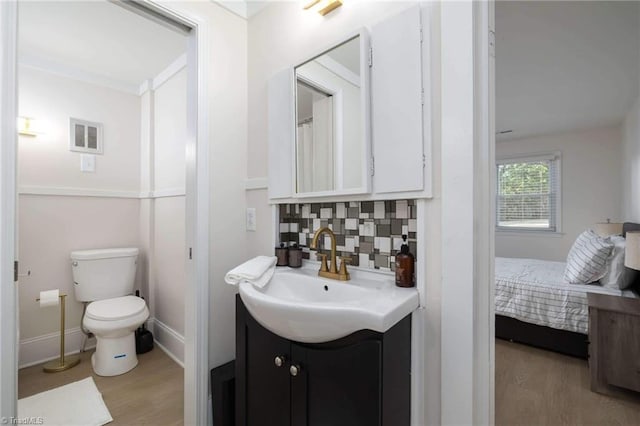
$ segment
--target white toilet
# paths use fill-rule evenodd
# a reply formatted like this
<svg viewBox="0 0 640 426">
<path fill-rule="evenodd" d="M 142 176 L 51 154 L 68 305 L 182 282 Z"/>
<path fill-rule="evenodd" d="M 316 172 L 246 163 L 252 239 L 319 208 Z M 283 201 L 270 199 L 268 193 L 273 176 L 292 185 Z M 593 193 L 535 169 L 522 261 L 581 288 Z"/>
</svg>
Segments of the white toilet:
<svg viewBox="0 0 640 426">
<path fill-rule="evenodd" d="M 123 374 L 134 368 L 138 362 L 136 353 L 134 332 L 150 315 L 144 300 L 132 295 L 135 277 L 137 260 L 139 250 L 135 248 L 116 248 L 76 251 L 70 253 L 76 301 L 91 302 L 87 306 L 82 322 L 84 328 L 94 334 L 97 340 L 96 350 L 92 357 L 92 365 L 95 373 L 101 376 L 113 376 Z"/>
</svg>

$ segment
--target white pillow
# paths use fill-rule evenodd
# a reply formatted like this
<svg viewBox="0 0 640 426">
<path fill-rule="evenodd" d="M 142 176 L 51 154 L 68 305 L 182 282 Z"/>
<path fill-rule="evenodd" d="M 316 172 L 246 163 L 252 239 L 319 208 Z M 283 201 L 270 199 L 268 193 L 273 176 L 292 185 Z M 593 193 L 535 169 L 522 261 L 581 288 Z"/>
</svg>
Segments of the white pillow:
<svg viewBox="0 0 640 426">
<path fill-rule="evenodd" d="M 568 255 L 564 276 L 565 281 L 569 283 L 591 283 L 599 280 L 606 274 L 607 261 L 612 252 L 613 246 L 609 238 L 602 238 L 590 229 L 580 234 L 574 243 Z"/>
<path fill-rule="evenodd" d="M 603 286 L 614 289 L 624 290 L 634 284 L 637 278 L 639 272 L 624 266 L 626 239 L 621 236 L 611 236 L 610 238 L 614 246 L 613 250 L 608 262 L 606 274 L 600 281 Z"/>
<path fill-rule="evenodd" d="M 625 271 L 624 265 L 626 241 L 624 237 L 617 235 L 613 235 L 608 238 L 614 245 L 612 252 L 607 262 L 606 273 L 600 280 L 600 284 L 605 287 L 615 289 L 620 289 L 621 280 Z"/>
</svg>

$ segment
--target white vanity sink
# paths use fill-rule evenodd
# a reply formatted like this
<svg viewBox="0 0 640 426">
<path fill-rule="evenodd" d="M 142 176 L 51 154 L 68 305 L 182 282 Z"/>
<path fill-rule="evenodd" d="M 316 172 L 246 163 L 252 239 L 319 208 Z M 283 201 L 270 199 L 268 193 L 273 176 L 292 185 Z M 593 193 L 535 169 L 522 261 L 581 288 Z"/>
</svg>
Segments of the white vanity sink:
<svg viewBox="0 0 640 426">
<path fill-rule="evenodd" d="M 241 283 L 239 287 L 241 298 L 247 309 L 256 320 L 267 329 L 280 336 L 295 341 L 309 343 L 318 343 L 332 341 L 364 329 L 385 332 L 419 306 L 419 295 L 415 288 L 396 288 L 393 276 L 370 272 L 351 270 L 351 280 L 344 282 L 317 277 L 317 264 L 312 264 L 296 270 L 288 268 L 278 268 L 270 282 L 264 288 L 259 289 L 246 282 Z"/>
</svg>

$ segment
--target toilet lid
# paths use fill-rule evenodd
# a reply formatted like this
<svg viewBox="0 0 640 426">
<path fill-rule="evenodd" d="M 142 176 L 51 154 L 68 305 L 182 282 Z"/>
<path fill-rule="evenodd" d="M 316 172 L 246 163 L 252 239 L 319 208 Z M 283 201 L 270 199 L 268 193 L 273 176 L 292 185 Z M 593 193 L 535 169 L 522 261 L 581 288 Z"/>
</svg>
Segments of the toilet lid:
<svg viewBox="0 0 640 426">
<path fill-rule="evenodd" d="M 93 302 L 89 304 L 86 311 L 86 315 L 91 318 L 99 320 L 117 320 L 138 314 L 144 310 L 146 305 L 144 299 L 134 296 L 126 296 L 115 298 L 102 300 Z"/>
</svg>

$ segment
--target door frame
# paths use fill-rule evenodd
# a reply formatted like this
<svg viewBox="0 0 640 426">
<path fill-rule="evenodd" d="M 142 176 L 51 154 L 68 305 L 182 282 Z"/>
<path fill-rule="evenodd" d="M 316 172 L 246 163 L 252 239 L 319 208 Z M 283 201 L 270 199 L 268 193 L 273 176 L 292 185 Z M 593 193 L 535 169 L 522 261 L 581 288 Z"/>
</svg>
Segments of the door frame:
<svg viewBox="0 0 640 426">
<path fill-rule="evenodd" d="M 466 0 L 455 2 L 441 1 L 441 27 L 442 213 L 441 223 L 442 241 L 441 333 L 441 424 L 461 424 L 490 425 L 495 423 L 494 357 L 495 343 L 494 316 L 494 208 L 493 197 L 495 185 L 494 83 L 495 77 L 492 49 L 494 0 L 476 1 Z"/>
<path fill-rule="evenodd" d="M 17 414 L 17 371 L 18 363 L 17 302 L 16 284 L 14 280 L 14 261 L 16 257 L 16 185 L 17 115 L 17 1 L 0 1 L 0 361 L 0 414 L 2 420 L 16 418 Z"/>
<path fill-rule="evenodd" d="M 185 297 L 184 424 L 208 424 L 208 343 L 209 297 L 209 115 L 207 82 L 209 77 L 208 44 L 209 30 L 207 20 L 199 16 L 161 4 L 158 0 L 145 0 L 136 3 L 151 13 L 191 28 L 187 51 L 187 125 L 186 158 L 186 238 L 187 278 Z M 17 85 L 17 1 L 0 1 L 0 168 L 0 406 L 0 416 L 16 418 L 17 412 L 17 312 L 16 287 L 13 281 L 13 264 L 15 257 L 16 219 Z"/>
</svg>

